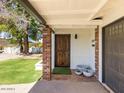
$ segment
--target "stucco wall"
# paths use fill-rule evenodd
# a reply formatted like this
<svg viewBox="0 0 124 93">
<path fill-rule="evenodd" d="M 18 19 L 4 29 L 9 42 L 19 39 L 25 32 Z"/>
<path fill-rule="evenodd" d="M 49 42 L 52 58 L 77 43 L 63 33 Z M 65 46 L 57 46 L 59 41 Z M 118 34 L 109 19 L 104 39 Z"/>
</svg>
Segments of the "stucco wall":
<svg viewBox="0 0 124 93">
<path fill-rule="evenodd" d="M 61 30 L 55 30 L 55 34 L 71 34 L 71 59 L 70 57 L 71 61 L 70 64 L 71 64 L 70 68 L 73 69 L 75 69 L 76 65 L 81 64 L 86 64 L 90 65 L 95 71 L 95 54 L 94 49 L 96 48 L 92 47 L 92 40 L 94 40 L 95 36 L 94 37 L 95 33 L 95 30 L 93 29 L 71 29 L 73 30 L 69 29 L 63 29 Z M 52 68 L 54 68 L 54 60 L 52 60 Z M 78 38 L 76 40 L 75 38 L 75 34 L 77 34 Z M 53 46 L 54 48 L 54 45 Z"/>
</svg>

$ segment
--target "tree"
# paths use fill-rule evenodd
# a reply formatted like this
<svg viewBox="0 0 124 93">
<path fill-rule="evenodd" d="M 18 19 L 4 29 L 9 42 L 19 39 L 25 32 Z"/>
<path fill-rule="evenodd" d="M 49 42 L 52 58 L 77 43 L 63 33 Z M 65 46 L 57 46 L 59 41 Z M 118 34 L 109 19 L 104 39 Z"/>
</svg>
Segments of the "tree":
<svg viewBox="0 0 124 93">
<path fill-rule="evenodd" d="M 12 33 L 10 34 L 14 37 L 9 40 L 12 41 L 16 41 L 13 43 L 15 43 L 19 44 L 21 48 L 20 47 L 20 52 L 23 52 L 23 42 L 22 41 L 25 34 L 24 31 L 24 29 L 17 27 L 17 24 L 16 26 L 14 21 L 13 20 L 15 19 L 9 19 L 5 20 L 5 18 L 4 21 L 1 21 L 0 26 L 0 31 L 6 31 L 10 33 Z M 4 18 L 0 18 L 1 19 L 2 19 Z"/>
<path fill-rule="evenodd" d="M 21 39 L 19 39 L 19 43 L 21 47 L 20 49 L 22 49 L 20 50 L 24 52 L 24 54 L 28 54 L 29 47 L 28 38 L 28 25 L 27 27 L 28 21 L 28 17 L 30 16 L 26 11 L 24 8 L 25 7 L 23 7 L 15 0 L 9 0 L 6 2 L 4 2 L 5 7 L 10 11 L 13 16 L 14 14 L 15 19 L 16 17 L 17 19 L 15 23 L 17 23 L 17 27 L 21 28 L 22 29 L 24 30 L 20 30 L 23 32 L 17 31 L 16 33 L 23 33 L 23 36 L 22 36 L 19 34 L 19 37 L 21 37 Z M 22 38 L 24 40 L 23 45 L 24 43 L 24 49 L 22 46 Z"/>
<path fill-rule="evenodd" d="M 32 39 L 36 40 L 38 28 L 38 26 L 35 20 L 33 18 L 30 20 L 29 27 L 29 35 Z"/>
<path fill-rule="evenodd" d="M 9 11 L 11 16 L 13 20 L 14 24 L 8 26 L 11 27 L 13 27 L 11 28 L 15 30 L 10 31 L 17 39 L 19 42 L 18 42 L 22 48 L 25 54 L 28 54 L 29 46 L 28 37 L 30 37 L 35 40 L 36 40 L 37 32 L 39 31 L 40 23 L 31 15 L 27 12 L 28 11 L 24 9 L 24 7 L 19 4 L 20 3 L 16 1 L 18 0 L 2 0 L 3 4 L 8 11 Z M 22 45 L 23 43 L 24 47 L 23 49 Z"/>
</svg>

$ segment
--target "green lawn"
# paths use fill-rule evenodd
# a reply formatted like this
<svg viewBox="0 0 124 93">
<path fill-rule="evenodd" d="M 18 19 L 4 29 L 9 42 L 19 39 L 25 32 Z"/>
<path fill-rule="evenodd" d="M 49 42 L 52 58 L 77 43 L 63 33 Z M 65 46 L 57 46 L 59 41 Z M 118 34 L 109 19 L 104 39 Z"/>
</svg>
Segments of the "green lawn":
<svg viewBox="0 0 124 93">
<path fill-rule="evenodd" d="M 35 71 L 35 63 L 39 62 L 38 61 L 37 59 L 10 59 L 12 60 L 8 60 L 1 62 L 0 63 L 0 84 L 13 84 L 28 83 L 33 82 L 39 79 L 40 78 L 42 73 L 40 72 L 42 71 Z"/>
</svg>

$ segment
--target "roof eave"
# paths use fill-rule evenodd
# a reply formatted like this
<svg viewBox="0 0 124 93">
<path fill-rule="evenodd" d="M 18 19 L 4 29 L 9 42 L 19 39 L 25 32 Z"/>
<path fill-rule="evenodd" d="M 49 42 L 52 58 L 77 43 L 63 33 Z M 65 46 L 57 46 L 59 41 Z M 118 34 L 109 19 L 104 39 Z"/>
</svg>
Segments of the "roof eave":
<svg viewBox="0 0 124 93">
<path fill-rule="evenodd" d="M 44 19 L 36 10 L 31 4 L 28 0 L 18 0 L 19 3 L 24 7 L 25 7 L 25 8 L 27 11 L 28 12 L 36 18 L 41 24 L 46 25 L 46 21 Z"/>
</svg>

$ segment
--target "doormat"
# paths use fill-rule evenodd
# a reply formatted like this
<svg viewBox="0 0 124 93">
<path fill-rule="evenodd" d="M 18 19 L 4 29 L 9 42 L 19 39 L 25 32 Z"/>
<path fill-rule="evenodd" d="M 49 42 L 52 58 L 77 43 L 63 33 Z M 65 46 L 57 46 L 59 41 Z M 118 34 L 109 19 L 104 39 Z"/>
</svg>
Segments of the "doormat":
<svg viewBox="0 0 124 93">
<path fill-rule="evenodd" d="M 55 67 L 53 70 L 53 74 L 60 74 L 67 75 L 71 75 L 71 71 L 70 68 L 66 67 Z"/>
</svg>

